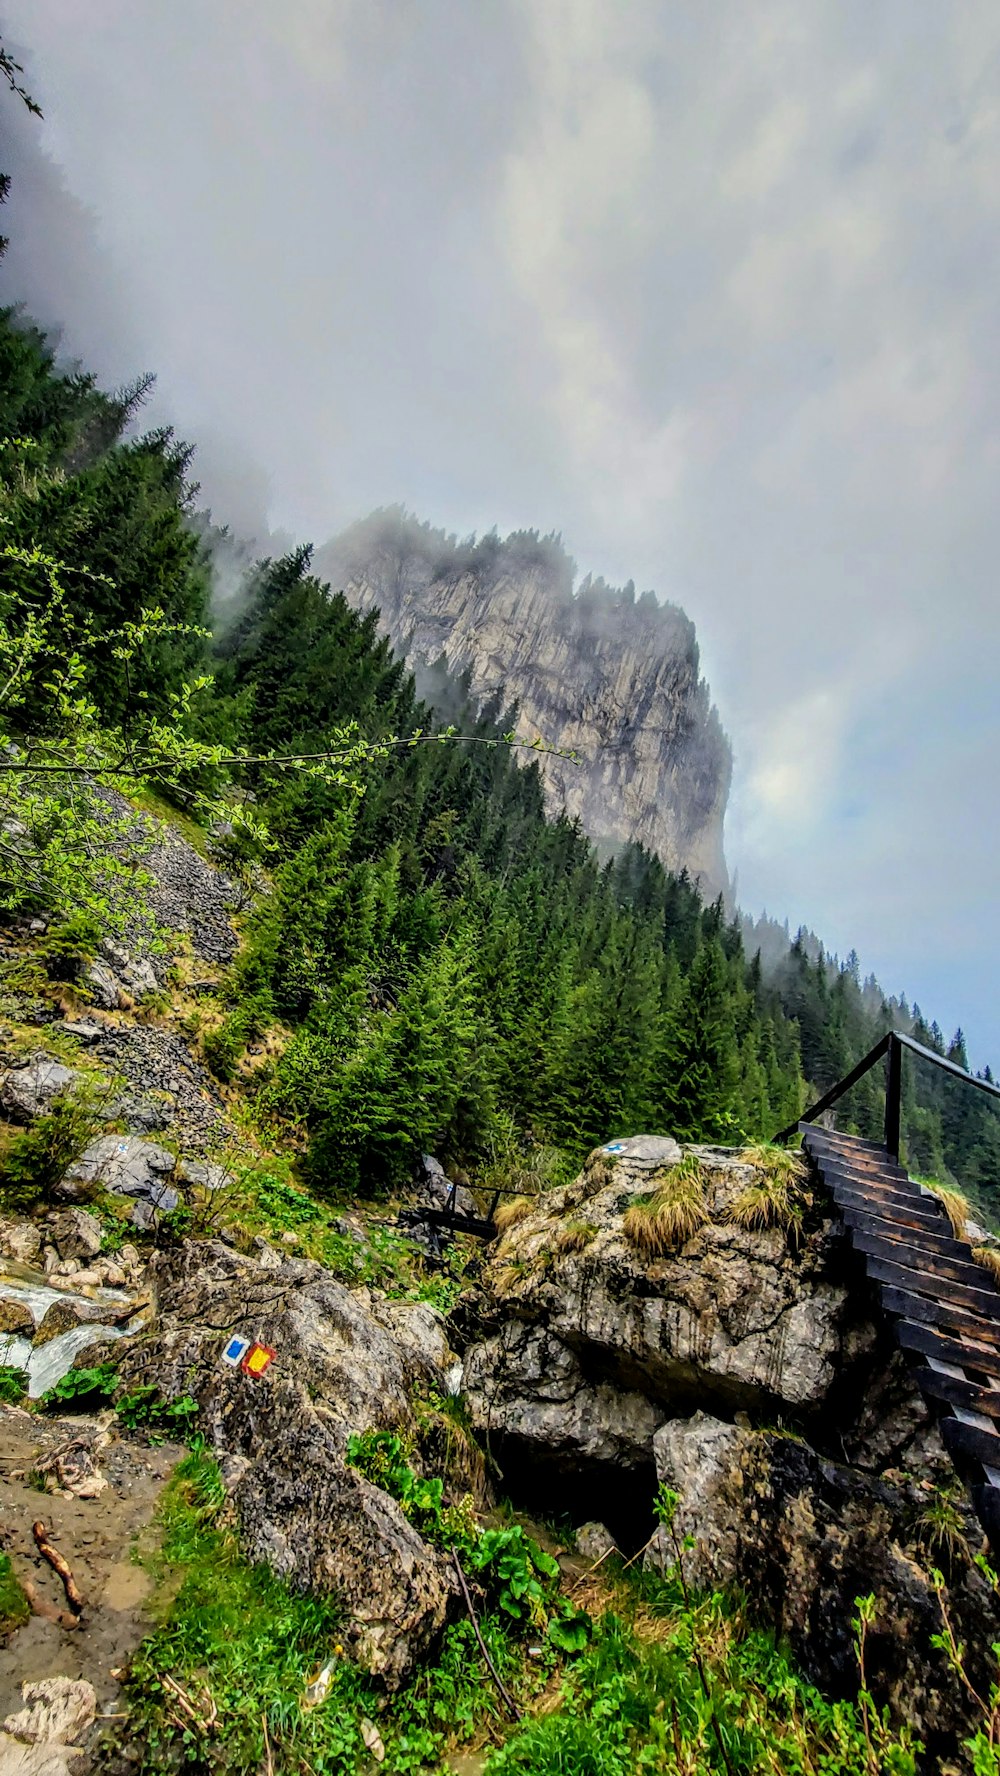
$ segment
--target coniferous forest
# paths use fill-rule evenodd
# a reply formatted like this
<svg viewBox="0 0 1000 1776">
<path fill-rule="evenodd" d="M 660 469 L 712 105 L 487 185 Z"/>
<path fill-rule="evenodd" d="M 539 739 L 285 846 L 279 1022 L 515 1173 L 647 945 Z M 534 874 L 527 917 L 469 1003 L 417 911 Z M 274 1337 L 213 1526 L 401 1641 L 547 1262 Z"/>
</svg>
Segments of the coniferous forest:
<svg viewBox="0 0 1000 1776">
<path fill-rule="evenodd" d="M 433 708 L 418 700 L 410 674 L 379 637 L 374 612 L 363 618 L 311 574 L 308 548 L 250 566 L 238 596 L 213 604 L 213 559 L 238 552 L 198 509 L 191 450 L 168 432 L 136 429 L 147 382 L 107 395 L 84 370 L 57 368 L 51 346 L 27 320 L 8 309 L 0 322 L 0 494 L 7 655 L 20 689 L 4 710 L 8 744 L 21 748 L 67 724 L 101 733 L 124 763 L 191 814 L 210 806 L 230 865 L 271 885 L 247 920 L 244 946 L 228 978 L 222 1017 L 203 1039 L 214 1072 L 250 1084 L 260 1110 L 301 1132 L 304 1171 L 314 1189 L 372 1191 L 404 1183 L 421 1151 L 475 1173 L 521 1165 L 560 1177 L 598 1142 L 641 1130 L 725 1143 L 772 1135 L 894 1025 L 965 1064 L 961 1032 L 947 1045 L 937 1026 L 802 934 L 788 947 L 765 930 L 766 967 L 751 924 L 699 899 L 696 885 L 635 845 L 602 863 L 577 824 L 544 816 L 538 770 L 517 760 L 501 737 L 516 726 L 516 710 L 469 708 L 464 687 L 440 668 Z M 1000 1159 L 1000 1120 L 985 1099 L 908 1063 L 904 1125 L 911 1169 L 956 1178 L 981 1199 L 995 1188 Z M 3 851 L 3 899 L 10 916 L 40 907 L 86 925 L 77 884 L 44 867 L 25 876 L 16 846 Z M 880 1130 L 880 1082 L 873 1074 L 858 1087 L 841 1120 L 867 1136 Z M 315 756 L 341 746 L 352 762 L 346 771 L 274 763 L 273 755 Z M 148 768 L 134 758 L 140 733 L 160 762 Z M 433 740 L 445 719 L 461 737 Z"/>
</svg>

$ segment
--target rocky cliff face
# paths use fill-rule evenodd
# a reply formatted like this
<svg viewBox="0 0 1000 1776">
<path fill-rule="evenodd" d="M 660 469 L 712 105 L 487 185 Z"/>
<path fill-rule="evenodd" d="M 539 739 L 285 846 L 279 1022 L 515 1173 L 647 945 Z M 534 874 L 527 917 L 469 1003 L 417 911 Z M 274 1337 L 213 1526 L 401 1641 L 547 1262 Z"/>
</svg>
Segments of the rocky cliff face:
<svg viewBox="0 0 1000 1776">
<path fill-rule="evenodd" d="M 539 755 L 549 807 L 577 816 L 595 841 L 614 846 L 634 839 L 659 854 L 671 869 L 687 868 L 713 896 L 728 885 L 721 835 L 732 766 L 729 746 L 702 677 L 693 625 L 678 607 L 596 582 L 573 591 L 574 568 L 558 542 L 523 533 L 464 546 L 397 512 L 378 512 L 318 553 L 315 567 L 359 609 L 377 608 L 394 647 L 419 672 L 444 657 L 452 671 L 469 674 L 471 696 L 481 705 L 496 698 L 501 709 L 519 708 L 518 733 L 576 753 L 580 762 Z"/>
</svg>

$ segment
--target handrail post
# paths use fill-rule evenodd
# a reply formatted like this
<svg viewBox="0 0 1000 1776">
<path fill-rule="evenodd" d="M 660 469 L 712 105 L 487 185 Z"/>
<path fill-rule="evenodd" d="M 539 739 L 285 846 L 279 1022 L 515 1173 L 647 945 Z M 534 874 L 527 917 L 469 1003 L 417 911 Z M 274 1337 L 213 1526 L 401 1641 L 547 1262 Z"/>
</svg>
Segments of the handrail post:
<svg viewBox="0 0 1000 1776">
<path fill-rule="evenodd" d="M 891 1158 L 898 1162 L 900 1150 L 901 1122 L 901 1096 L 902 1082 L 901 1071 L 902 1045 L 894 1031 L 890 1036 L 887 1053 L 884 1143 Z"/>
</svg>

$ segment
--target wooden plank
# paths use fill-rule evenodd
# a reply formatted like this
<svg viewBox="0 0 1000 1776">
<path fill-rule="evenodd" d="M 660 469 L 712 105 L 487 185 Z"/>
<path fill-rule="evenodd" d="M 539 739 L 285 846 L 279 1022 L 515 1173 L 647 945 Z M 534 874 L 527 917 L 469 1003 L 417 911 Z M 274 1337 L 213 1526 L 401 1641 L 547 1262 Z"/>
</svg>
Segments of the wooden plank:
<svg viewBox="0 0 1000 1776">
<path fill-rule="evenodd" d="M 477 1217 L 457 1215 L 445 1210 L 421 1209 L 418 1219 L 444 1232 L 465 1233 L 483 1239 L 490 1240 L 495 1237 L 497 1231 L 494 1223 Z"/>
<path fill-rule="evenodd" d="M 974 1310 L 986 1320 L 1000 1327 L 1000 1298 L 996 1290 L 978 1289 L 958 1281 L 936 1277 L 928 1272 L 875 1257 L 865 1257 L 866 1267 L 869 1278 L 874 1281 L 893 1285 L 913 1293 L 923 1293 L 933 1300 Z"/>
<path fill-rule="evenodd" d="M 903 1179 L 909 1178 L 906 1169 L 898 1160 L 891 1157 L 884 1147 L 867 1147 L 844 1143 L 810 1142 L 806 1148 L 810 1155 L 820 1160 L 830 1159 L 868 1169 L 875 1169 Z"/>
<path fill-rule="evenodd" d="M 865 1138 L 825 1127 L 818 1124 L 799 1124 L 805 1142 L 832 1145 L 841 1149 L 856 1150 L 877 1156 L 888 1157 L 884 1143 L 870 1141 Z"/>
<path fill-rule="evenodd" d="M 891 1224 L 924 1229 L 929 1234 L 937 1234 L 951 1227 L 944 1215 L 924 1213 L 921 1209 L 900 1204 L 879 1201 L 860 1190 L 848 1189 L 838 1185 L 830 1192 L 841 1211 L 858 1211 Z"/>
<path fill-rule="evenodd" d="M 926 1274 L 932 1281 L 941 1285 L 957 1283 L 977 1291 L 981 1289 L 992 1298 L 994 1315 L 1000 1316 L 1000 1294 L 992 1284 L 988 1273 L 968 1257 L 954 1257 L 921 1243 L 920 1235 L 905 1243 L 876 1234 L 851 1229 L 851 1239 L 855 1250 L 876 1259 L 886 1260 Z M 951 1294 L 950 1286 L 940 1291 L 947 1296 Z"/>
<path fill-rule="evenodd" d="M 954 1417 L 945 1417 L 940 1420 L 939 1427 L 942 1438 L 950 1454 L 1000 1469 L 1000 1434 L 992 1430 L 969 1425 Z"/>
<path fill-rule="evenodd" d="M 925 1397 L 947 1405 L 981 1413 L 993 1420 L 1000 1420 L 1000 1389 L 992 1390 L 963 1378 L 949 1375 L 933 1369 L 924 1364 L 914 1370 L 914 1377 Z"/>
<path fill-rule="evenodd" d="M 899 1180 L 888 1180 L 869 1174 L 863 1174 L 855 1168 L 848 1168 L 835 1161 L 823 1163 L 820 1169 L 821 1175 L 830 1188 L 841 1187 L 853 1189 L 878 1200 L 894 1202 L 901 1206 L 911 1206 L 932 1214 L 940 1212 L 932 1201 L 922 1195 L 918 1186 Z"/>
<path fill-rule="evenodd" d="M 845 1226 L 853 1231 L 878 1235 L 894 1242 L 907 1243 L 914 1240 L 929 1252 L 940 1252 L 943 1256 L 960 1257 L 968 1261 L 970 1249 L 967 1243 L 937 1233 L 912 1218 L 894 1212 L 877 1211 L 846 1204 L 841 1207 L 841 1218 Z"/>
<path fill-rule="evenodd" d="M 883 1311 L 900 1318 L 901 1324 L 895 1328 L 901 1343 L 903 1323 L 924 1327 L 934 1327 L 941 1338 L 982 1342 L 1000 1359 L 1000 1325 L 993 1321 L 985 1321 L 981 1316 L 969 1313 L 945 1302 L 940 1303 L 898 1288 L 883 1285 L 880 1290 Z M 942 1360 L 954 1360 L 942 1355 Z"/>
</svg>

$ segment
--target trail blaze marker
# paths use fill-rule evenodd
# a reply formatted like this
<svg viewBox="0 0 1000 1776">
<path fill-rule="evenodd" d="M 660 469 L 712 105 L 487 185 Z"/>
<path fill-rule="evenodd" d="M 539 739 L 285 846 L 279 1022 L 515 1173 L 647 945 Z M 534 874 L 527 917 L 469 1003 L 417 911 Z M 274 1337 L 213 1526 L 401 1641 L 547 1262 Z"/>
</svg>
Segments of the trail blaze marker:
<svg viewBox="0 0 1000 1776">
<path fill-rule="evenodd" d="M 254 1342 L 243 1357 L 240 1366 L 243 1372 L 254 1378 L 258 1378 L 264 1374 L 276 1356 L 276 1351 L 272 1348 L 258 1342 Z"/>
<path fill-rule="evenodd" d="M 226 1345 L 222 1352 L 222 1361 L 233 1367 L 239 1367 L 250 1347 L 250 1340 L 235 1335 Z"/>
</svg>

